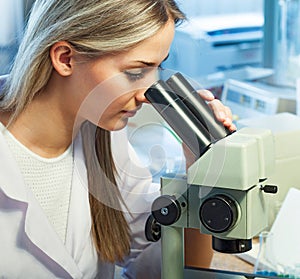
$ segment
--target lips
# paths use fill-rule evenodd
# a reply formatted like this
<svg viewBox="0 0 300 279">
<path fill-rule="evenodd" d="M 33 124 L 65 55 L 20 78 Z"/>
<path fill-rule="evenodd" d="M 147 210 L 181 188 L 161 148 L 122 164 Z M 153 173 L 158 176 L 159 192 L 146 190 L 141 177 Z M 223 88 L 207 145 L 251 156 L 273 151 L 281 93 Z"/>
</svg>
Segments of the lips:
<svg viewBox="0 0 300 279">
<path fill-rule="evenodd" d="M 138 109 L 130 110 L 123 110 L 123 112 L 126 118 L 127 117 L 131 117 L 135 116 L 138 111 L 140 108 L 136 108 Z"/>
<path fill-rule="evenodd" d="M 132 110 L 123 110 L 122 112 L 124 113 L 125 117 L 131 117 L 135 116 L 138 111 L 141 107 L 141 106 L 137 107 L 136 109 Z"/>
<path fill-rule="evenodd" d="M 135 110 L 131 111 L 124 111 L 124 116 L 127 117 L 131 117 L 135 116 L 135 115 L 137 111 Z"/>
</svg>

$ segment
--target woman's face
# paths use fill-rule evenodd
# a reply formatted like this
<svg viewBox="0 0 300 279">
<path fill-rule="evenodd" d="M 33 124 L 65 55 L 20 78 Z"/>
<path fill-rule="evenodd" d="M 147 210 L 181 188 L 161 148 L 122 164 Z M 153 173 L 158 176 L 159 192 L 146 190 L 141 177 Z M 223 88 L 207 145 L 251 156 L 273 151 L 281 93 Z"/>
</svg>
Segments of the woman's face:
<svg viewBox="0 0 300 279">
<path fill-rule="evenodd" d="M 144 96 L 145 91 L 153 82 L 157 80 L 157 68 L 168 55 L 170 46 L 173 39 L 175 27 L 173 21 L 169 20 L 165 26 L 157 33 L 128 51 L 114 55 L 110 55 L 99 58 L 95 61 L 81 64 L 79 62 L 74 74 L 77 75 L 78 86 L 75 90 L 79 92 L 76 98 L 80 104 L 80 108 L 77 115 L 80 119 L 87 119 L 102 128 L 110 131 L 122 129 L 127 123 L 129 118 L 134 116 L 146 100 Z"/>
</svg>

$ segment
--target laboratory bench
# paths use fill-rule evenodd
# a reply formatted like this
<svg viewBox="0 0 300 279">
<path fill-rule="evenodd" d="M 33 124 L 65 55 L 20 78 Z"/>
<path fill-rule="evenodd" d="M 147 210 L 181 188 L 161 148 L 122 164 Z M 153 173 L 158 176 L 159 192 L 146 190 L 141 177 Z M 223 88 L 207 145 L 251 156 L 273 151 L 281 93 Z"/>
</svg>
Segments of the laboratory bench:
<svg viewBox="0 0 300 279">
<path fill-rule="evenodd" d="M 217 252 L 214 252 L 213 258 L 212 260 L 211 267 L 212 269 L 237 272 L 249 273 L 253 273 L 253 265 L 243 260 L 235 255 L 226 254 Z"/>
</svg>

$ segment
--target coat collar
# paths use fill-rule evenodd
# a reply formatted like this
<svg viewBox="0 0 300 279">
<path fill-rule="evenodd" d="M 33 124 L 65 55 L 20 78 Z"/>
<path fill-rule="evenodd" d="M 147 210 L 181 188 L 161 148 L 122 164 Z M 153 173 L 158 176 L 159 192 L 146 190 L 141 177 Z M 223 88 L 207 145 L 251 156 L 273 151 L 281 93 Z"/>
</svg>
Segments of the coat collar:
<svg viewBox="0 0 300 279">
<path fill-rule="evenodd" d="M 0 172 L 1 189 L 6 195 L 12 199 L 19 200 L 17 201 L 27 202 L 28 200 L 23 178 L 20 170 L 9 148 L 3 135 L 3 133 L 6 129 L 0 121 L 0 152 L 1 156 L 0 165 L 0 170 L 6 170 Z M 19 186 L 22 185 L 22 187 Z"/>
<path fill-rule="evenodd" d="M 73 278 L 82 278 L 82 275 L 78 268 L 77 263 L 82 255 L 82 251 L 90 235 L 91 222 L 89 217 L 90 215 L 88 200 L 88 194 L 86 176 L 86 170 L 84 162 L 84 158 L 81 146 L 81 136 L 77 137 L 74 144 L 74 156 L 75 160 L 70 204 L 70 212 L 68 220 L 66 245 L 65 246 L 52 227 L 34 196 L 31 190 L 26 187 L 19 168 L 4 138 L 2 132 L 6 129 L 1 123 L 0 128 L 0 152 L 1 156 L 0 165 L 0 170 L 5 170 L 0 172 L 1 189 L 8 198 L 27 204 L 25 215 L 24 230 L 31 242 L 67 271 Z"/>
</svg>

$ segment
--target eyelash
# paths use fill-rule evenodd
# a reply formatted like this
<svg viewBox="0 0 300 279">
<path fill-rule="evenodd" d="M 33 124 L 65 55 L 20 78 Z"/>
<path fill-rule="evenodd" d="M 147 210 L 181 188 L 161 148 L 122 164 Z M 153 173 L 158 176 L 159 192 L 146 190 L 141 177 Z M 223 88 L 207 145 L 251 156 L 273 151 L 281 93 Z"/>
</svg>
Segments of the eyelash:
<svg viewBox="0 0 300 279">
<path fill-rule="evenodd" d="M 142 68 L 140 72 L 136 73 L 130 72 L 131 71 L 126 71 L 124 72 L 130 81 L 134 82 L 144 78 L 145 76 L 145 72 L 146 74 L 149 69 L 145 68 Z M 160 63 L 160 65 L 158 67 L 159 70 L 163 70 L 163 68 Z"/>
<path fill-rule="evenodd" d="M 130 81 L 134 82 L 143 78 L 144 78 L 145 74 L 144 76 L 144 71 L 140 71 L 139 73 L 134 73 L 127 71 L 125 71 L 126 76 L 127 76 Z"/>
</svg>

